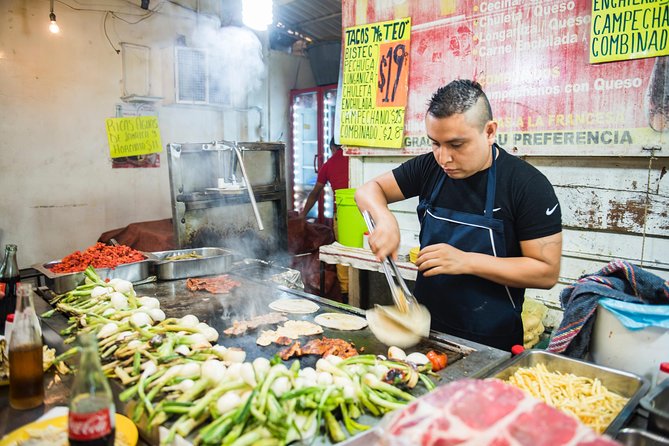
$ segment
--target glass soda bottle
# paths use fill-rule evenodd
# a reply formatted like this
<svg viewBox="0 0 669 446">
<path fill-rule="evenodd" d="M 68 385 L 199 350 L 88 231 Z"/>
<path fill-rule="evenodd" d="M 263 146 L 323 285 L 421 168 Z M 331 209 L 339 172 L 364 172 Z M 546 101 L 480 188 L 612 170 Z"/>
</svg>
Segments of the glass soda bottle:
<svg viewBox="0 0 669 446">
<path fill-rule="evenodd" d="M 44 398 L 42 344 L 42 336 L 40 324 L 33 303 L 32 285 L 27 283 L 20 283 L 17 287 L 17 304 L 9 346 L 9 370 L 10 376 L 9 401 L 12 408 L 19 409 L 30 409 L 42 405 Z"/>
<path fill-rule="evenodd" d="M 19 271 L 16 254 L 17 252 L 17 246 L 13 244 L 7 244 L 5 248 L 5 255 L 4 260 L 0 269 L 0 333 L 4 332 L 4 327 L 7 315 L 14 313 L 16 305 L 16 285 L 19 281 Z"/>
<path fill-rule="evenodd" d="M 102 370 L 98 350 L 97 339 L 94 333 L 83 333 L 78 337 L 81 347 L 79 367 L 74 379 L 69 406 L 68 425 L 69 445 L 74 446 L 92 445 L 97 446 L 113 446 L 115 435 L 115 408 L 113 396 L 107 379 Z"/>
</svg>

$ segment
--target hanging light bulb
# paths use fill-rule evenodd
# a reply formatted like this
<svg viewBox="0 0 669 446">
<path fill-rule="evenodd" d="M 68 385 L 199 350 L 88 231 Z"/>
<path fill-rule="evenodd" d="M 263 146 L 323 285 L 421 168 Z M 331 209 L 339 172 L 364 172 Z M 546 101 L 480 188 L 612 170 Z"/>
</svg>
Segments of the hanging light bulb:
<svg viewBox="0 0 669 446">
<path fill-rule="evenodd" d="M 60 29 L 59 26 L 56 21 L 56 16 L 54 12 L 54 0 L 51 0 L 50 5 L 51 3 L 51 7 L 49 16 L 50 22 L 49 27 L 49 31 L 54 34 L 59 33 Z"/>
<path fill-rule="evenodd" d="M 49 31 L 55 34 L 60 32 L 59 26 L 56 21 L 56 17 L 54 13 L 50 13 L 50 18 Z"/>
</svg>

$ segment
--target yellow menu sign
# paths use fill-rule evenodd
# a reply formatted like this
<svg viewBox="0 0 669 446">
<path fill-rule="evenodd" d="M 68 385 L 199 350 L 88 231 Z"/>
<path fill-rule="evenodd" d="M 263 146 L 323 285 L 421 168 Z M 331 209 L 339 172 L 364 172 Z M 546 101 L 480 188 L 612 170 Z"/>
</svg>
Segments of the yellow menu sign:
<svg viewBox="0 0 669 446">
<path fill-rule="evenodd" d="M 137 117 L 111 118 L 106 119 L 106 126 L 111 158 L 144 155 L 152 153 L 158 153 L 162 151 L 162 147 L 161 143 L 157 117 L 153 116 L 139 116 Z"/>
<path fill-rule="evenodd" d="M 411 18 L 405 18 L 352 27 L 345 29 L 344 44 L 340 142 L 347 145 L 392 148 L 401 148 L 403 139 L 405 109 L 407 101 Z"/>
<path fill-rule="evenodd" d="M 590 63 L 595 63 L 645 58 L 669 55 L 669 2 L 665 0 L 592 0 L 592 16 L 590 40 Z"/>
</svg>

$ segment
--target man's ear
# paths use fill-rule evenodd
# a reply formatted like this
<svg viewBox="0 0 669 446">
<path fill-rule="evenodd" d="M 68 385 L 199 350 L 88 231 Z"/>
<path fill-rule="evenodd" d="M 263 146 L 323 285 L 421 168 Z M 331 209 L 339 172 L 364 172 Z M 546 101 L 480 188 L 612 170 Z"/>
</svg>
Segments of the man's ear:
<svg viewBox="0 0 669 446">
<path fill-rule="evenodd" d="M 490 120 L 486 124 L 484 130 L 489 145 L 492 145 L 495 141 L 497 131 L 498 123 L 495 121 Z"/>
</svg>

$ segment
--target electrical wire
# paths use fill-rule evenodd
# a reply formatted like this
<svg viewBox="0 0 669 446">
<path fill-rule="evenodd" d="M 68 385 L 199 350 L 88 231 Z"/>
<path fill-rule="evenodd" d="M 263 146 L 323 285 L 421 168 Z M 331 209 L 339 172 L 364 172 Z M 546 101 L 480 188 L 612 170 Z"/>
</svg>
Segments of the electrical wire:
<svg viewBox="0 0 669 446">
<path fill-rule="evenodd" d="M 132 22 L 121 17 L 116 12 L 110 11 L 112 16 L 117 19 L 127 24 L 133 25 L 141 22 L 151 17 L 160 10 L 162 6 L 165 2 L 162 2 L 155 7 L 155 8 L 151 10 L 136 21 Z"/>
<path fill-rule="evenodd" d="M 150 13 L 133 22 L 127 20 L 121 17 L 116 13 L 111 11 L 109 11 L 112 16 L 113 17 L 127 24 L 128 24 L 132 25 L 137 24 L 153 16 L 156 11 L 160 6 L 160 4 L 157 8 Z"/>
<path fill-rule="evenodd" d="M 197 11 L 180 4 L 173 0 L 164 0 L 157 4 L 153 9 L 149 9 L 147 12 L 139 14 L 130 12 L 115 11 L 111 9 L 106 9 L 106 5 L 101 5 L 103 9 L 97 9 L 93 8 L 72 6 L 63 0 L 52 0 L 72 10 L 77 11 L 96 12 L 105 13 L 103 20 L 103 30 L 105 37 L 109 44 L 116 53 L 120 54 L 121 50 L 116 48 L 112 42 L 107 29 L 107 20 L 109 16 L 130 25 L 135 25 L 151 17 L 161 10 L 162 6 L 167 3 L 180 7 L 188 11 L 195 12 L 197 13 Z M 139 17 L 137 20 L 133 21 L 127 19 L 121 16 Z M 140 8 L 129 0 L 122 0 L 126 3 L 132 6 Z M 77 0 L 72 0 L 78 4 Z"/>
<path fill-rule="evenodd" d="M 120 54 L 120 49 L 117 49 L 113 44 L 107 32 L 107 26 L 106 28 L 107 19 L 111 13 L 112 15 L 114 14 L 109 11 L 108 10 L 105 14 L 103 21 L 103 28 L 104 34 L 109 44 L 116 53 L 117 55 Z"/>
<path fill-rule="evenodd" d="M 164 1 L 160 3 L 146 13 L 138 14 L 127 12 L 123 12 L 106 9 L 100 9 L 76 7 L 69 4 L 61 0 L 53 0 L 75 11 L 98 12 L 105 13 L 103 20 L 103 31 L 106 39 L 113 50 L 118 54 L 120 54 L 121 50 L 116 48 L 110 38 L 107 28 L 107 20 L 110 16 L 123 22 L 130 25 L 137 24 L 153 16 L 161 8 L 164 3 Z M 125 19 L 120 15 L 139 17 L 139 20 L 132 21 Z M 135 6 L 137 6 L 127 0 L 126 3 Z"/>
<path fill-rule="evenodd" d="M 126 15 L 131 16 L 143 17 L 152 15 L 166 0 L 157 5 L 154 9 L 148 11 L 140 14 L 128 12 L 115 11 L 106 8 L 102 9 L 86 8 L 80 7 L 76 7 L 69 4 L 62 0 L 53 0 L 60 4 L 65 6 L 73 10 L 77 11 L 98 12 L 113 13 Z M 139 8 L 138 6 L 126 0 L 126 3 Z"/>
</svg>

